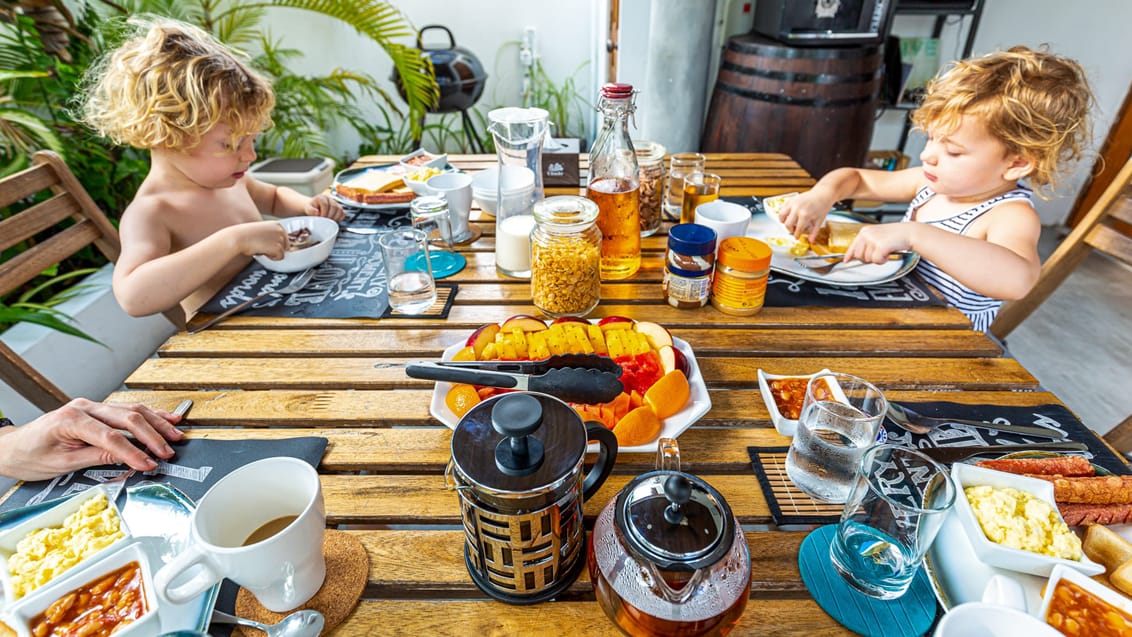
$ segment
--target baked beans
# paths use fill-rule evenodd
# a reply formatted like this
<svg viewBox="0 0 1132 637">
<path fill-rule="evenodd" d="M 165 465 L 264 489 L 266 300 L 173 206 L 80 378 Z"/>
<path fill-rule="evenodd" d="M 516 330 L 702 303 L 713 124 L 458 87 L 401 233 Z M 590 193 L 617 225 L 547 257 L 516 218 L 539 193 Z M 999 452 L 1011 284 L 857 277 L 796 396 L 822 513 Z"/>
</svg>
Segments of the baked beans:
<svg viewBox="0 0 1132 637">
<path fill-rule="evenodd" d="M 1046 622 L 1066 635 L 1073 636 L 1104 637 L 1132 637 L 1132 617 L 1104 600 L 1074 583 L 1061 578 L 1057 583 L 1046 616 Z"/>
<path fill-rule="evenodd" d="M 797 420 L 800 416 L 809 379 L 804 377 L 789 377 L 770 380 L 769 386 L 779 412 L 786 418 L 792 420 Z M 820 400 L 828 400 L 832 395 L 826 382 L 822 380 L 816 388 L 815 393 Z"/>
<path fill-rule="evenodd" d="M 131 623 L 146 613 L 146 606 L 140 566 L 138 562 L 131 562 L 125 566 L 64 595 L 31 621 L 31 628 L 33 637 L 107 637 L 119 627 Z"/>
</svg>

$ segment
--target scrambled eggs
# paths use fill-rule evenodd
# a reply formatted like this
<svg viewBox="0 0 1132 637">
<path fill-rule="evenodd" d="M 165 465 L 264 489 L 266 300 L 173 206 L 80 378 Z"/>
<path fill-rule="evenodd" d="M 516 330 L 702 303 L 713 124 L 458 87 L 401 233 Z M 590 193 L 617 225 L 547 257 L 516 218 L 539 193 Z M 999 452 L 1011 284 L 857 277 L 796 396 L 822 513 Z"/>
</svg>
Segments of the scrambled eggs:
<svg viewBox="0 0 1132 637">
<path fill-rule="evenodd" d="M 62 526 L 36 529 L 17 543 L 16 550 L 8 559 L 8 567 L 12 583 L 12 599 L 18 599 L 38 588 L 98 551 L 124 536 L 118 513 L 110 504 L 105 494 L 99 493 L 82 504 L 78 510 L 66 518 Z"/>
<path fill-rule="evenodd" d="M 442 170 L 435 167 L 425 167 L 416 170 L 405 175 L 404 179 L 415 181 L 424 182 L 434 176 L 441 174 Z"/>
<path fill-rule="evenodd" d="M 1064 559 L 1080 560 L 1082 554 L 1081 541 L 1060 518 L 1051 505 L 1027 492 L 1008 487 L 997 488 L 985 485 L 966 487 L 965 493 L 977 520 L 988 539 L 1001 545 Z"/>
</svg>

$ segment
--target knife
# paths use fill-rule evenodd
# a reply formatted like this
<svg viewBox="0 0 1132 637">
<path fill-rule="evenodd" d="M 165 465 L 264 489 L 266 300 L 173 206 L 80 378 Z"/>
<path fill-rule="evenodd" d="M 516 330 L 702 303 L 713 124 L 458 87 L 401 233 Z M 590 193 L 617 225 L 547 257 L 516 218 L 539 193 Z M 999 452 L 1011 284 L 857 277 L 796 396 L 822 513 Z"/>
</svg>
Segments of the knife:
<svg viewBox="0 0 1132 637">
<path fill-rule="evenodd" d="M 546 393 L 568 402 L 589 403 L 602 403 L 611 401 L 623 392 L 623 385 L 615 374 L 597 369 L 583 369 L 568 367 L 550 369 L 539 375 L 518 374 L 480 369 L 448 366 L 435 363 L 422 362 L 406 365 L 405 370 L 408 377 Z"/>
<path fill-rule="evenodd" d="M 547 358 L 536 360 L 443 361 L 436 364 L 447 367 L 488 370 L 493 371 L 528 374 L 540 374 L 553 369 L 569 367 L 573 368 L 594 369 L 611 373 L 618 377 L 622 375 L 622 368 L 612 358 L 595 354 L 587 354 L 572 353 L 568 354 L 554 355 Z"/>
<path fill-rule="evenodd" d="M 1021 451 L 1037 450 L 1050 451 L 1086 451 L 1089 447 L 1083 442 L 1048 442 L 1046 443 L 1036 443 L 1008 445 L 967 446 L 945 447 L 929 447 L 915 448 L 920 452 L 938 462 L 949 463 L 961 461 L 976 455 L 991 454 L 1006 454 Z"/>
</svg>

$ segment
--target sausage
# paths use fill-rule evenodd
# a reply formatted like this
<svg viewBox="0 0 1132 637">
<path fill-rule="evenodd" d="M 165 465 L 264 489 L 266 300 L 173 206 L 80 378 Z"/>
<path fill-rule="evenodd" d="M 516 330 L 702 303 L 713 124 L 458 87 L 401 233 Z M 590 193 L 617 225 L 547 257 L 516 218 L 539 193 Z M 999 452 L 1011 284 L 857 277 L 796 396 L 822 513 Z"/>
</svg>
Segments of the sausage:
<svg viewBox="0 0 1132 637">
<path fill-rule="evenodd" d="M 1067 525 L 1074 526 L 1097 524 L 1101 525 L 1120 524 L 1132 522 L 1132 504 L 1111 504 L 1105 505 L 1074 503 L 1064 503 L 1058 502 L 1058 508 Z"/>
<path fill-rule="evenodd" d="M 1053 483 L 1055 501 L 1059 503 L 1102 504 L 1132 504 L 1132 476 L 1111 476 L 1077 477 L 1068 478 L 1057 476 L 1047 476 L 1035 475 L 1031 477 L 1049 481 Z"/>
<path fill-rule="evenodd" d="M 1045 458 L 1026 458 L 986 460 L 975 463 L 977 466 L 1000 471 L 1017 474 L 1044 475 L 1059 475 L 1068 477 L 1085 476 L 1095 476 L 1095 469 L 1090 461 L 1081 456 L 1068 455 Z"/>
</svg>

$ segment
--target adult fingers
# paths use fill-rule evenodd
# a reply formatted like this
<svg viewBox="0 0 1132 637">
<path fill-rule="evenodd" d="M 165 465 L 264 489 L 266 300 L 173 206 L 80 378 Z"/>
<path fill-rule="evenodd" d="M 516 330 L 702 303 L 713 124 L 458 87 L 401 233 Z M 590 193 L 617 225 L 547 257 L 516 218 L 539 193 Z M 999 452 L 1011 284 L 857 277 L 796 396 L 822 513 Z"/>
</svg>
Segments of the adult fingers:
<svg viewBox="0 0 1132 637">
<path fill-rule="evenodd" d="M 89 418 L 72 425 L 71 436 L 90 447 L 75 449 L 66 452 L 69 461 L 75 468 L 100 464 L 123 463 L 136 470 L 147 471 L 156 468 L 157 464 L 155 460 L 128 440 L 121 430 L 111 428 L 101 421 Z"/>
<path fill-rule="evenodd" d="M 92 410 L 92 415 L 113 428 L 128 431 L 154 454 L 162 458 L 169 458 L 175 453 L 167 443 L 167 439 L 177 440 L 184 436 L 169 420 L 176 417 L 169 413 L 169 419 L 140 404 L 122 405 L 101 404 Z"/>
</svg>

